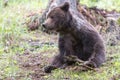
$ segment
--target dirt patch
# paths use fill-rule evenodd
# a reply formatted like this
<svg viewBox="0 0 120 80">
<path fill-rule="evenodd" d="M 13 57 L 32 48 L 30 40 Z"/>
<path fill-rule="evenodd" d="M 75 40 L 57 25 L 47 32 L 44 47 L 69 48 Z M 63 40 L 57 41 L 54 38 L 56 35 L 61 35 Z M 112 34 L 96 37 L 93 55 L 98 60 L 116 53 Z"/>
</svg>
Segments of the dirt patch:
<svg viewBox="0 0 120 80">
<path fill-rule="evenodd" d="M 51 61 L 47 58 L 45 58 L 42 54 L 44 53 L 34 53 L 34 54 L 27 51 L 25 51 L 25 53 L 21 55 L 17 55 L 17 57 L 20 59 L 17 60 L 19 64 L 19 66 L 22 70 L 28 72 L 25 74 L 33 80 L 45 80 L 44 76 L 47 74 L 44 73 L 44 69 L 43 69 L 45 65 L 49 63 L 48 61 Z M 24 75 L 21 77 L 25 77 L 25 75 Z"/>
</svg>

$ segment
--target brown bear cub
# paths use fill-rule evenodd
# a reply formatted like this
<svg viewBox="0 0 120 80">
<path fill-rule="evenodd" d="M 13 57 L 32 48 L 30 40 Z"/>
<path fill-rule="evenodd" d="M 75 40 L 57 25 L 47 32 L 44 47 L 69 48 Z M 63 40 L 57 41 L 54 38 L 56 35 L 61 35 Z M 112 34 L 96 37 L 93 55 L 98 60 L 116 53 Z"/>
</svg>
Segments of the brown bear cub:
<svg viewBox="0 0 120 80">
<path fill-rule="evenodd" d="M 70 6 L 68 2 L 66 2 L 61 6 L 57 7 L 53 9 L 48 13 L 46 21 L 41 25 L 48 30 L 53 31 L 55 31 L 59 33 L 59 52 L 60 52 L 54 59 L 50 66 L 45 67 L 45 72 L 50 74 L 51 70 L 58 68 L 64 68 L 68 65 L 75 63 L 76 62 L 70 61 L 69 61 L 64 57 L 68 56 L 72 56 L 71 55 L 75 56 L 80 59 L 86 62 L 85 63 L 85 64 L 91 67 L 91 66 L 95 68 L 100 66 L 105 60 L 105 50 L 103 41 L 99 33 L 95 30 L 93 26 L 84 20 L 84 21 L 75 14 L 75 11 L 73 14 L 71 10 L 70 11 Z"/>
</svg>

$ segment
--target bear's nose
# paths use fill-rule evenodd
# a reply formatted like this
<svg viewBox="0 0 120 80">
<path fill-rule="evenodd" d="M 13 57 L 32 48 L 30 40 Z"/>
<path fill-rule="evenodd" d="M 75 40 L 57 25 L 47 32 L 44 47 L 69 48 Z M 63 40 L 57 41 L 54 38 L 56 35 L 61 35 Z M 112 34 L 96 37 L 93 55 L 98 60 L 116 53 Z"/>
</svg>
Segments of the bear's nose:
<svg viewBox="0 0 120 80">
<path fill-rule="evenodd" d="M 46 26 L 43 22 L 42 26 L 45 28 L 46 28 Z"/>
</svg>

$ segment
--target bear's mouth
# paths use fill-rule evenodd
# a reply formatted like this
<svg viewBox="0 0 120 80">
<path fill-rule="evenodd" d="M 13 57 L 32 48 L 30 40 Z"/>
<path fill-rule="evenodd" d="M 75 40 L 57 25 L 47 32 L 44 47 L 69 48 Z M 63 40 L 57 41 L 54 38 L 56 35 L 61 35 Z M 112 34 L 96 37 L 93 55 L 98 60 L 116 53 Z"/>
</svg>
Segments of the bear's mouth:
<svg viewBox="0 0 120 80">
<path fill-rule="evenodd" d="M 56 30 L 53 28 L 46 28 L 42 27 L 42 31 L 49 34 L 57 34 L 57 30 Z"/>
</svg>

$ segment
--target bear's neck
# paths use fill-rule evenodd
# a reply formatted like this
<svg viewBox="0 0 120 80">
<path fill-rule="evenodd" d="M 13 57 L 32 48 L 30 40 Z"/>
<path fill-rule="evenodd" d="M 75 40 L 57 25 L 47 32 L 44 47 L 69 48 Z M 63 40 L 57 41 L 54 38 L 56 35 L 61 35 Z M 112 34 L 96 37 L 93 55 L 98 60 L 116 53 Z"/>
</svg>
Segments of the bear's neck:
<svg viewBox="0 0 120 80">
<path fill-rule="evenodd" d="M 61 34 L 72 34 L 76 32 L 77 31 L 78 31 L 77 27 L 78 25 L 77 20 L 69 13 L 65 16 L 67 16 L 67 20 L 60 31 L 58 32 Z"/>
</svg>

